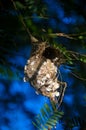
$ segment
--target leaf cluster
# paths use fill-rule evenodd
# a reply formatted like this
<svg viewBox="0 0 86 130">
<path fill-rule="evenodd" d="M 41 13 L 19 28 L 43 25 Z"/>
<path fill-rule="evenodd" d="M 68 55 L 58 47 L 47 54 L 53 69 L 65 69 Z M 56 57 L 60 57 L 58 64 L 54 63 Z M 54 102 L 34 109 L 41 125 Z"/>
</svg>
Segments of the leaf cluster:
<svg viewBox="0 0 86 130">
<path fill-rule="evenodd" d="M 53 45 L 57 50 L 58 48 L 60 52 L 64 55 L 67 62 L 67 63 L 72 64 L 75 62 L 73 61 L 80 61 L 84 63 L 86 63 L 86 55 L 82 54 L 72 51 L 67 50 L 66 47 L 62 46 L 64 45 L 58 44 L 54 42 Z"/>
<path fill-rule="evenodd" d="M 63 112 L 59 111 L 57 108 L 55 103 L 53 102 L 50 103 L 53 104 L 49 106 L 48 104 L 44 104 L 43 109 L 42 107 L 40 111 L 41 113 L 35 117 L 35 122 L 33 122 L 34 126 L 35 126 L 39 129 L 37 130 L 46 130 L 54 128 L 59 121 L 62 117 L 63 116 Z"/>
</svg>

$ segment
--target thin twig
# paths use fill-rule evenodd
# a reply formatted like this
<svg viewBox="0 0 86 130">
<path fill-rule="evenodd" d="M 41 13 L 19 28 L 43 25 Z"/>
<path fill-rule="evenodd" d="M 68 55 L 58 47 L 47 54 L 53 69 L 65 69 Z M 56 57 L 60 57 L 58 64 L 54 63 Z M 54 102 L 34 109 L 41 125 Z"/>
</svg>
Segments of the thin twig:
<svg viewBox="0 0 86 130">
<path fill-rule="evenodd" d="M 72 37 L 67 34 L 61 33 L 51 33 L 47 35 L 52 36 L 66 37 L 67 38 L 76 40 L 76 38 Z"/>
<path fill-rule="evenodd" d="M 84 35 L 86 34 L 86 32 L 80 32 L 82 33 L 72 34 L 68 34 L 69 36 L 73 36 Z"/>
<path fill-rule="evenodd" d="M 86 81 L 86 79 L 80 77 L 72 72 L 71 73 L 72 75 L 81 80 Z"/>
<path fill-rule="evenodd" d="M 48 17 L 40 16 L 29 16 L 23 19 L 25 19 L 31 18 L 31 19 L 35 18 L 46 19 L 50 19 Z"/>
<path fill-rule="evenodd" d="M 31 35 L 29 30 L 26 26 L 25 22 L 23 20 L 21 13 L 19 11 L 19 15 L 21 19 L 21 21 L 28 34 L 29 35 Z M 14 1 L 12 0 L 10 1 L 12 2 L 14 7 L 17 12 L 18 10 Z"/>
<path fill-rule="evenodd" d="M 20 12 L 19 13 L 18 18 L 20 18 L 21 22 L 22 23 L 24 27 L 27 32 L 27 33 L 30 37 L 31 38 L 31 42 L 38 42 L 38 39 L 37 39 L 31 35 L 31 34 L 25 23 L 23 18 Z M 12 2 L 14 7 L 17 12 L 18 12 L 18 10 L 14 1 L 15 0 L 11 0 L 11 2 Z"/>
<path fill-rule="evenodd" d="M 72 36 L 85 35 L 86 33 L 86 32 L 81 32 L 83 33 L 75 34 L 70 34 L 58 33 L 53 33 L 47 34 L 52 37 L 52 36 L 55 37 L 53 36 L 65 37 L 69 39 L 73 39 L 76 40 L 78 39 Z"/>
</svg>

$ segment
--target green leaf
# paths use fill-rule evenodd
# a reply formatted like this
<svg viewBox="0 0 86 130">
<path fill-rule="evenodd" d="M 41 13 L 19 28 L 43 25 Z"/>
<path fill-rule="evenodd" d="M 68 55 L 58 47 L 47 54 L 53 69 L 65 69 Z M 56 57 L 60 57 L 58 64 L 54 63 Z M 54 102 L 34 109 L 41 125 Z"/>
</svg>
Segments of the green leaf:
<svg viewBox="0 0 86 130">
<path fill-rule="evenodd" d="M 51 102 L 52 108 L 55 112 L 56 108 L 56 104 L 52 101 Z"/>
<path fill-rule="evenodd" d="M 77 38 L 82 39 L 83 39 L 83 36 L 80 36 Z"/>
<path fill-rule="evenodd" d="M 44 108 L 46 109 L 47 113 L 50 112 L 51 112 L 51 110 L 49 106 L 47 105 L 49 104 L 44 104 Z"/>
<path fill-rule="evenodd" d="M 38 128 L 39 130 L 40 128 L 41 127 L 37 127 L 39 126 L 34 122 L 32 122 L 34 126 Z"/>
<path fill-rule="evenodd" d="M 46 109 L 45 111 L 43 107 L 41 110 L 41 115 L 42 113 L 43 118 L 46 118 L 44 119 L 48 118 L 48 115 L 46 111 L 45 113 Z"/>
</svg>

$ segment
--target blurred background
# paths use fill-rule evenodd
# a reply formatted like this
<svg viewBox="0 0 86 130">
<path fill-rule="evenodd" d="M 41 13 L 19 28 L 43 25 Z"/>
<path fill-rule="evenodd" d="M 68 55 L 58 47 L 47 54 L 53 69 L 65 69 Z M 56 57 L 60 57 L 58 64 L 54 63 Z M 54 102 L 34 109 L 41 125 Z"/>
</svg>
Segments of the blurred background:
<svg viewBox="0 0 86 130">
<path fill-rule="evenodd" d="M 40 113 L 40 109 L 44 106 L 44 103 L 49 103 L 49 99 L 41 95 L 37 95 L 34 90 L 30 83 L 23 83 L 24 71 L 24 67 L 27 61 L 30 56 L 32 46 L 27 32 L 21 22 L 21 18 L 18 17 L 19 12 L 21 12 L 27 27 L 30 29 L 31 33 L 35 36 L 40 40 L 47 40 L 52 43 L 55 42 L 59 45 L 61 45 L 70 51 L 74 51 L 81 54 L 86 54 L 86 0 L 68 0 L 70 1 L 62 0 L 35 0 L 37 1 L 31 0 L 15 0 L 18 9 L 17 11 L 13 5 L 13 0 L 0 0 L 0 130 L 38 130 L 32 123 L 36 115 Z M 86 61 L 85 63 L 77 61 L 72 65 L 65 64 L 60 66 L 60 70 L 62 77 L 63 81 L 67 82 L 67 86 L 63 100 L 62 106 L 59 110 L 64 111 L 64 115 L 61 120 L 54 129 L 59 130 L 86 130 Z M 64 37 L 56 37 L 52 40 L 53 39 L 49 37 L 48 33 L 60 33 L 69 34 L 70 38 Z M 79 74 L 78 78 L 75 74 Z M 72 124 L 72 129 L 71 127 Z"/>
</svg>

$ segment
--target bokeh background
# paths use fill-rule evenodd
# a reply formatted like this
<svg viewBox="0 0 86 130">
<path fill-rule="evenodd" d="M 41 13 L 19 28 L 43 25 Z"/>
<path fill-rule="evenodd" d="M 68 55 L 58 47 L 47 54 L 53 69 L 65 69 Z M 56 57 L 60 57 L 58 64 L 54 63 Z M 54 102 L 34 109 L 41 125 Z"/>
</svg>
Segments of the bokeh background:
<svg viewBox="0 0 86 130">
<path fill-rule="evenodd" d="M 30 83 L 23 83 L 24 71 L 24 67 L 28 58 L 29 58 L 31 51 L 31 44 L 25 31 L 21 23 L 18 19 L 16 12 L 13 8 L 12 1 L 8 0 L 0 0 L 0 130 L 37 130 L 32 123 L 36 115 L 40 113 L 40 109 L 43 107 L 44 103 L 49 103 L 49 99 L 41 95 L 37 95 L 34 90 Z M 73 40 L 63 37 L 59 37 L 55 40 L 57 44 L 61 44 L 69 50 L 78 52 L 82 54 L 86 54 L 86 0 L 71 0 L 67 1 L 59 0 L 44 0 L 40 1 L 35 1 L 36 5 L 39 9 L 38 12 L 41 12 L 42 2 L 46 5 L 47 11 L 45 19 L 37 17 L 39 14 L 32 12 L 27 12 L 29 18 L 29 14 L 32 16 L 32 21 L 35 25 L 32 29 L 34 35 L 36 35 L 37 31 L 36 28 L 39 30 L 37 35 L 39 39 L 40 35 L 40 28 L 45 28 L 48 32 L 52 30 L 55 32 L 59 32 L 71 34 L 78 34 L 78 40 Z M 77 71 L 81 74 L 86 78 L 86 63 L 76 62 L 75 64 L 70 66 L 66 64 L 60 66 L 60 70 L 62 75 L 62 80 L 67 82 L 67 87 L 61 108 L 62 111 L 64 111 L 64 115 L 62 121 L 58 123 L 55 129 L 58 130 L 86 130 L 86 123 L 85 125 L 86 119 L 86 81 L 78 78 L 71 74 L 72 70 Z M 68 128 L 71 122 L 76 124 L 72 129 Z M 21 4 L 25 6 L 25 1 L 21 0 Z M 30 19 L 29 19 L 27 25 L 32 25 Z M 20 9 L 23 15 L 27 15 Z M 50 17 L 47 20 L 47 14 Z"/>
</svg>

